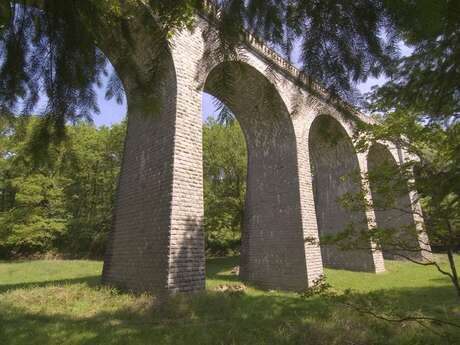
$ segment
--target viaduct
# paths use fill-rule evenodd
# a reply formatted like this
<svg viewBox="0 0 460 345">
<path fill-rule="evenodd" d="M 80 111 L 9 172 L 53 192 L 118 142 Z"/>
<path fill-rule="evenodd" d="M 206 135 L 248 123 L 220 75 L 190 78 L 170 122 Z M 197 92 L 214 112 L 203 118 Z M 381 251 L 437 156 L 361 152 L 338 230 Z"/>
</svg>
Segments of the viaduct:
<svg viewBox="0 0 460 345">
<path fill-rule="evenodd" d="M 243 58 L 224 61 L 208 55 L 216 41 L 208 20 L 198 14 L 193 30 L 183 30 L 174 36 L 162 65 L 165 71 L 160 88 L 142 97 L 161 97 L 161 110 L 156 112 L 136 106 L 140 97 L 128 73 L 123 73 L 122 59 L 114 54 L 110 57 L 124 85 L 128 103 L 128 127 L 113 224 L 103 270 L 103 282 L 136 292 L 150 291 L 160 293 L 193 292 L 205 289 L 205 254 L 203 228 L 203 182 L 201 102 L 204 91 L 224 101 L 235 115 L 244 133 L 248 152 L 248 168 L 244 226 L 242 240 L 240 274 L 243 279 L 263 288 L 299 291 L 310 285 L 323 274 L 323 266 L 379 273 L 384 271 L 385 248 L 378 250 L 371 242 L 368 249 L 342 251 L 330 246 L 320 247 L 313 239 L 340 231 L 355 218 L 366 219 L 368 227 L 411 224 L 421 228 L 423 220 L 405 213 L 391 215 L 365 208 L 357 216 L 343 209 L 336 199 L 345 193 L 357 191 L 361 183 L 341 178 L 355 170 L 364 173 L 384 160 L 399 165 L 406 159 L 406 154 L 392 145 L 383 143 L 375 144 L 366 153 L 356 152 L 351 139 L 356 126 L 342 111 L 350 107 L 343 102 L 327 102 L 327 92 L 252 35 L 247 34 L 240 51 Z M 136 48 L 132 53 L 138 65 L 147 72 L 149 57 L 157 54 L 158 43 L 139 27 Z M 422 249 L 428 243 L 423 232 L 413 242 Z M 413 205 L 415 196 L 408 193 L 403 206 Z M 332 143 L 320 133 L 325 127 L 334 138 Z M 371 187 L 365 185 L 366 197 L 370 201 L 374 196 Z M 221 79 L 231 80 L 231 87 L 223 88 Z M 355 111 L 355 116 L 364 121 L 370 120 Z"/>
</svg>

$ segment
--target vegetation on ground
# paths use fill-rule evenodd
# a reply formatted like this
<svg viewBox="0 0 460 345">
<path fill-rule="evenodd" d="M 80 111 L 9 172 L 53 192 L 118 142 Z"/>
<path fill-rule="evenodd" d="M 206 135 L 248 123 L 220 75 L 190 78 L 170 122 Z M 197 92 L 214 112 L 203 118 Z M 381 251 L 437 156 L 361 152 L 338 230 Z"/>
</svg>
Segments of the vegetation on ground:
<svg viewBox="0 0 460 345">
<path fill-rule="evenodd" d="M 101 261 L 32 261 L 0 263 L 0 338 L 5 345 L 62 344 L 279 344 L 380 344 L 452 344 L 460 342 L 460 329 L 430 323 L 404 322 L 394 324 L 354 310 L 346 304 L 368 307 L 382 315 L 425 315 L 460 323 L 460 311 L 455 294 L 447 278 L 439 276 L 433 269 L 414 265 L 408 262 L 387 261 L 387 271 L 379 275 L 326 269 L 327 279 L 335 294 L 303 298 L 299 294 L 274 291 L 263 291 L 249 285 L 244 292 L 215 292 L 217 286 L 242 284 L 232 270 L 238 263 L 238 257 L 209 260 L 207 264 L 207 291 L 193 295 L 178 295 L 161 301 L 152 296 L 123 293 L 100 285 Z M 460 256 L 455 258 L 460 264 Z M 435 333 L 449 334 L 440 336 Z"/>
</svg>

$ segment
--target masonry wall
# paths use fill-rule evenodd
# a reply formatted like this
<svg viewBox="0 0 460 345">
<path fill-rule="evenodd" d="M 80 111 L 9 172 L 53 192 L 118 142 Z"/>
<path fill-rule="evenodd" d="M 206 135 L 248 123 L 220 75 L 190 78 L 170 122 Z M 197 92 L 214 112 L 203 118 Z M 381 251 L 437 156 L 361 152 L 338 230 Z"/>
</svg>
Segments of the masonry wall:
<svg viewBox="0 0 460 345">
<path fill-rule="evenodd" d="M 128 126 L 121 172 L 119 179 L 114 219 L 114 227 L 110 235 L 103 271 L 103 282 L 136 292 L 147 291 L 162 292 L 167 287 L 169 242 L 171 229 L 172 185 L 173 185 L 175 122 L 177 89 L 175 72 L 171 61 L 159 95 L 162 101 L 161 111 L 151 113 L 145 113 L 128 103 Z M 128 91 L 128 102 L 132 99 Z"/>
<path fill-rule="evenodd" d="M 246 137 L 248 153 L 248 169 L 245 214 L 240 268 L 242 278 L 256 285 L 264 288 L 290 290 L 303 290 L 307 285 L 306 258 L 304 251 L 297 162 L 296 137 L 288 111 L 274 86 L 259 72 L 245 63 L 223 63 L 214 68 L 208 77 L 205 89 L 219 98 L 226 100 L 226 104 L 231 108 L 238 120 Z M 224 95 L 218 83 L 220 75 L 231 76 L 230 89 L 224 89 Z"/>
<path fill-rule="evenodd" d="M 242 242 L 241 275 L 246 281 L 268 289 L 301 290 L 315 282 L 323 273 L 323 262 L 336 267 L 378 272 L 383 270 L 383 261 L 380 251 L 343 253 L 323 248 L 323 258 L 318 243 L 318 231 L 336 231 L 352 219 L 333 200 L 346 191 L 354 191 L 356 186 L 338 183 L 339 177 L 353 169 L 364 170 L 363 157 L 357 158 L 349 142 L 341 142 L 333 150 L 325 149 L 320 139 L 310 129 L 319 114 L 331 114 L 345 129 L 350 137 L 350 125 L 345 123 L 337 109 L 299 85 L 284 71 L 273 68 L 273 64 L 282 63 L 265 46 L 258 44 L 242 47 L 241 58 L 231 63 L 211 54 L 216 41 L 212 29 L 204 19 L 198 17 L 195 29 L 178 33 L 172 40 L 170 53 L 162 63 L 168 72 L 150 96 L 161 98 L 162 109 L 148 110 L 138 107 L 139 99 L 150 94 L 139 95 L 128 75 L 123 78 L 128 100 L 128 130 L 117 198 L 113 230 L 110 236 L 103 274 L 103 282 L 134 291 L 152 291 L 156 293 L 191 292 L 203 290 L 205 286 L 205 268 L 203 222 L 203 184 L 201 103 L 203 90 L 215 95 L 226 103 L 236 115 L 246 137 L 248 152 L 248 185 Z M 133 52 L 147 78 L 156 42 L 145 34 L 136 41 L 138 46 Z M 218 81 L 223 74 L 230 78 L 232 87 L 222 88 Z M 358 216 L 364 218 L 374 213 L 368 210 Z"/>
<path fill-rule="evenodd" d="M 346 209 L 341 202 L 341 198 L 348 196 L 355 197 L 361 191 L 360 168 L 357 155 L 351 141 L 346 132 L 337 121 L 330 116 L 322 115 L 315 119 L 310 129 L 309 146 L 313 176 L 313 187 L 315 200 L 316 216 L 320 236 L 336 235 L 346 230 L 351 225 L 355 231 L 367 231 L 368 226 L 365 212 L 364 199 L 361 206 L 357 203 L 358 208 L 354 210 Z M 321 244 L 321 251 L 324 265 L 328 267 L 355 270 L 375 272 L 376 268 L 370 243 L 363 243 L 360 250 L 342 250 L 339 246 L 331 244 Z"/>
<path fill-rule="evenodd" d="M 396 169 L 398 164 L 388 148 L 383 145 L 376 143 L 370 149 L 368 155 L 369 176 L 376 220 L 376 224 L 378 228 L 394 233 L 394 240 L 401 241 L 408 250 L 401 250 L 401 246 L 396 246 L 389 244 L 383 245 L 382 250 L 385 259 L 397 259 L 410 258 L 418 260 L 422 260 L 421 244 L 418 237 L 416 225 L 412 208 L 412 201 L 410 197 L 408 189 L 403 186 L 396 186 L 388 191 L 388 185 L 382 186 L 382 182 L 372 178 L 373 174 L 378 174 L 381 169 Z"/>
</svg>

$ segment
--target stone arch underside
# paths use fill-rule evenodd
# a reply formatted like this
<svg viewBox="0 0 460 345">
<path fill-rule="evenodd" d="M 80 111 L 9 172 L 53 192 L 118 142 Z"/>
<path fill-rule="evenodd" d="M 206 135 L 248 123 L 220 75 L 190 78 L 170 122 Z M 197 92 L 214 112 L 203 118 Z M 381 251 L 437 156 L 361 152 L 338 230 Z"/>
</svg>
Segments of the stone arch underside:
<svg viewBox="0 0 460 345">
<path fill-rule="evenodd" d="M 417 259 L 421 258 L 420 246 L 418 240 L 416 232 L 416 226 L 413 215 L 411 199 L 407 188 L 398 186 L 395 188 L 388 189 L 388 183 L 382 184 L 379 180 L 379 172 L 384 171 L 398 173 L 397 162 L 387 147 L 382 144 L 376 143 L 371 146 L 368 155 L 369 183 L 373 201 L 375 218 L 377 227 L 382 230 L 394 233 L 393 240 L 400 241 L 405 244 L 401 246 L 391 244 L 392 239 L 388 239 L 387 243 L 381 243 L 383 255 L 385 259 L 402 259 L 406 257 Z M 401 250 L 401 247 L 410 247 L 409 251 Z"/>
<path fill-rule="evenodd" d="M 311 167 L 314 198 L 318 230 L 321 243 L 321 237 L 337 234 L 344 231 L 351 224 L 357 229 L 367 230 L 367 220 L 364 206 L 353 211 L 347 209 L 340 203 L 340 198 L 347 194 L 354 195 L 360 191 L 360 178 L 356 175 L 360 170 L 359 162 L 351 140 L 342 125 L 330 115 L 320 115 L 313 122 L 310 129 L 309 140 L 310 163 Z M 324 266 L 335 268 L 344 269 L 376 272 L 370 244 L 363 249 L 343 250 L 332 244 L 321 244 L 321 253 Z"/>
<path fill-rule="evenodd" d="M 243 279 L 264 288 L 291 290 L 303 290 L 307 285 L 306 262 L 302 231 L 296 144 L 296 138 L 290 116 L 278 92 L 265 76 L 245 63 L 227 62 L 219 65 L 212 70 L 205 83 L 204 90 L 224 102 L 234 113 L 245 135 L 248 153 L 248 164 L 247 187 L 242 237 L 240 274 Z"/>
</svg>

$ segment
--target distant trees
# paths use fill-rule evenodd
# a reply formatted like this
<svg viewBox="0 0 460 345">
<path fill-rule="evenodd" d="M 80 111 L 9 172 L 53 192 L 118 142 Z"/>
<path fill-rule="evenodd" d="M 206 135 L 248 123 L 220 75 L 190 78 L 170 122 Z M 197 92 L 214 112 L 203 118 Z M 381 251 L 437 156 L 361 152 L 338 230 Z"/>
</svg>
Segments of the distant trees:
<svg viewBox="0 0 460 345">
<path fill-rule="evenodd" d="M 46 160 L 42 160 L 40 166 L 36 167 L 33 152 L 34 138 L 40 130 L 40 121 L 32 117 L 16 119 L 2 125 L 2 138 L 0 142 L 0 252 L 3 256 L 26 255 L 51 251 L 58 251 L 73 255 L 101 256 L 104 250 L 105 238 L 110 227 L 116 182 L 120 166 L 125 128 L 125 123 L 109 127 L 96 128 L 89 124 L 81 123 L 67 128 L 68 138 L 64 143 L 49 145 L 46 154 Z"/>
<path fill-rule="evenodd" d="M 66 128 L 67 140 L 49 146 L 38 167 L 33 147 L 35 138 L 40 131 L 41 121 L 33 117 L 25 117 L 2 122 L 0 128 L 0 256 L 7 257 L 22 256 L 53 251 L 71 256 L 101 257 L 104 253 L 106 238 L 111 226 L 117 181 L 121 163 L 126 123 L 97 128 L 91 124 L 79 123 Z M 208 255 L 232 255 L 239 251 L 240 229 L 242 224 L 246 183 L 246 149 L 243 134 L 236 121 L 230 120 L 224 125 L 210 118 L 203 127 L 204 161 L 205 230 Z"/>
<path fill-rule="evenodd" d="M 64 247 L 72 252 L 81 253 L 87 251 L 98 256 L 103 255 L 106 236 L 110 229 L 118 176 L 120 170 L 123 151 L 126 123 L 122 123 L 108 127 L 95 128 L 88 125 L 80 125 L 69 128 L 70 141 L 68 150 L 63 158 L 63 171 L 67 183 L 66 192 L 66 208 L 70 214 L 68 225 L 68 232 L 65 239 Z"/>
<path fill-rule="evenodd" d="M 203 132 L 204 189 L 205 211 L 205 220 L 204 224 L 207 246 L 206 250 L 209 255 L 222 255 L 238 253 L 241 237 L 241 231 L 243 220 L 246 188 L 247 156 L 245 141 L 242 130 L 236 120 L 229 120 L 223 125 L 210 117 L 204 125 Z"/>
</svg>

